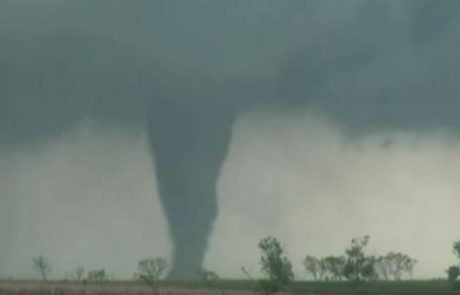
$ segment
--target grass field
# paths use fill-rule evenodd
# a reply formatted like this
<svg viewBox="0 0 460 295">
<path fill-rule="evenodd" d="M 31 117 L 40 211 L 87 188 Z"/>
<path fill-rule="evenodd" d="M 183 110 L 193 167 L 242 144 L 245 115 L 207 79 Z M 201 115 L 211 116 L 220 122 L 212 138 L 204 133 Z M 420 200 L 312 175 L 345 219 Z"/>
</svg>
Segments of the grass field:
<svg viewBox="0 0 460 295">
<path fill-rule="evenodd" d="M 377 282 L 357 284 L 351 284 L 347 282 L 295 282 L 285 289 L 281 294 L 313 294 L 336 295 L 346 294 L 377 295 L 391 294 L 412 295 L 431 295 L 460 294 L 460 285 L 454 286 L 444 281 L 405 281 L 403 282 Z M 80 284 L 64 282 L 53 282 L 45 283 L 30 281 L 0 281 L 0 294 L 38 295 L 43 294 L 63 295 L 67 294 L 76 295 L 143 295 L 154 294 L 151 289 L 135 282 L 112 282 L 101 285 L 97 284 Z M 164 295 L 188 295 L 203 294 L 214 295 L 259 294 L 257 282 L 245 280 L 221 280 L 217 282 L 208 283 L 201 281 L 165 281 L 161 283 L 160 293 Z"/>
</svg>

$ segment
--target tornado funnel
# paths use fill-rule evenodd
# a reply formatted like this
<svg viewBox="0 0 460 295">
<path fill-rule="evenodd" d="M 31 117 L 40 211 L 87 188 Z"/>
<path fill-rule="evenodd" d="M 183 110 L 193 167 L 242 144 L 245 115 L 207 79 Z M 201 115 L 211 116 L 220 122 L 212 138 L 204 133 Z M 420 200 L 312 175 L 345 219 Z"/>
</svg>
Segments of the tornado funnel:
<svg viewBox="0 0 460 295">
<path fill-rule="evenodd" d="M 170 277 L 176 279 L 192 278 L 198 276 L 201 269 L 211 230 L 217 215 L 217 203 L 216 186 L 223 162 L 228 150 L 231 134 L 231 129 L 234 118 L 234 112 L 226 108 L 195 103 L 179 103 L 172 101 L 158 101 L 153 105 L 149 122 L 149 136 L 154 157 L 161 201 L 169 226 L 170 234 L 174 244 L 173 261 Z"/>
</svg>

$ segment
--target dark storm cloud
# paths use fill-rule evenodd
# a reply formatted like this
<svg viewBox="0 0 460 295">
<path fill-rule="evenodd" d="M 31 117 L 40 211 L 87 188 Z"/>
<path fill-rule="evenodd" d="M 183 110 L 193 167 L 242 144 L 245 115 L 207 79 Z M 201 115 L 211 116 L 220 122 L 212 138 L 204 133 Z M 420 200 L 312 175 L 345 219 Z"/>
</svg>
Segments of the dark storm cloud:
<svg viewBox="0 0 460 295">
<path fill-rule="evenodd" d="M 195 255 L 201 258 L 215 215 L 215 184 L 228 147 L 233 120 L 239 111 L 269 107 L 295 108 L 301 105 L 330 117 L 346 130 L 356 133 L 379 131 L 383 129 L 427 131 L 443 129 L 456 132 L 460 108 L 458 76 L 460 61 L 457 54 L 460 4 L 456 0 L 368 1 L 363 0 L 335 1 L 117 1 L 55 1 L 23 1 L 3 0 L 0 4 L 0 149 L 43 143 L 66 132 L 84 120 L 91 120 L 107 130 L 120 128 L 137 132 L 148 129 L 156 159 L 162 202 L 171 227 L 175 243 L 194 240 L 180 227 L 193 221 L 193 213 L 203 217 L 199 228 L 193 229 L 195 240 L 189 253 L 176 253 L 176 257 Z M 185 267 L 189 276 L 199 261 Z M 199 206 L 204 199 L 213 200 L 207 205 Z"/>
<path fill-rule="evenodd" d="M 453 50 L 460 44 L 457 36 L 460 29 L 455 18 L 460 8 L 456 1 L 419 1 L 405 2 L 387 1 L 379 4 L 367 2 L 361 8 L 361 16 L 353 21 L 351 27 L 334 30 L 338 35 L 331 38 L 323 37 L 318 44 L 299 51 L 296 56 L 291 57 L 284 76 L 285 89 L 300 97 L 299 99 L 308 103 L 353 131 L 366 132 L 384 129 L 396 130 L 405 129 L 424 131 L 440 128 L 456 130 L 460 105 L 458 84 L 454 82 L 459 75 L 459 60 Z M 427 14 L 426 9 L 433 12 Z M 321 44 L 324 39 L 327 44 Z M 424 31 L 421 27 L 429 28 Z"/>
<path fill-rule="evenodd" d="M 1 41 L 0 56 L 2 87 L 2 138 L 19 139 L 58 133 L 85 117 L 122 125 L 137 124 L 142 121 L 151 99 L 221 100 L 241 106 L 252 101 L 270 101 L 281 104 L 288 101 L 302 101 L 316 106 L 328 114 L 356 127 L 369 122 L 376 125 L 385 125 L 389 115 L 396 121 L 395 126 L 426 127 L 433 125 L 453 125 L 458 107 L 456 82 L 458 60 L 456 53 L 458 25 L 456 17 L 460 5 L 455 1 L 395 1 L 375 2 L 355 0 L 344 3 L 337 1 L 197 1 L 191 2 L 161 1 L 46 1 L 2 1 L 0 37 Z"/>
</svg>

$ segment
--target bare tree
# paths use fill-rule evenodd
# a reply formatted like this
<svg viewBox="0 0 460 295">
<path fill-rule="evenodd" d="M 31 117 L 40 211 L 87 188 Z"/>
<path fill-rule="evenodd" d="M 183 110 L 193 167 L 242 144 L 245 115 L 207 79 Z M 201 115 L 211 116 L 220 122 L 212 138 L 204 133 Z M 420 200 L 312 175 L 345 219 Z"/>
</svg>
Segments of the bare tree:
<svg viewBox="0 0 460 295">
<path fill-rule="evenodd" d="M 40 255 L 41 256 L 35 257 L 33 259 L 33 266 L 35 270 L 39 272 L 43 280 L 43 281 L 47 281 L 47 277 L 49 273 L 50 273 L 52 269 L 49 263 L 44 257 Z"/>
<path fill-rule="evenodd" d="M 244 275 L 250 280 L 253 280 L 253 277 L 249 271 L 243 266 L 242 268 L 241 266 L 241 270 Z"/>
</svg>

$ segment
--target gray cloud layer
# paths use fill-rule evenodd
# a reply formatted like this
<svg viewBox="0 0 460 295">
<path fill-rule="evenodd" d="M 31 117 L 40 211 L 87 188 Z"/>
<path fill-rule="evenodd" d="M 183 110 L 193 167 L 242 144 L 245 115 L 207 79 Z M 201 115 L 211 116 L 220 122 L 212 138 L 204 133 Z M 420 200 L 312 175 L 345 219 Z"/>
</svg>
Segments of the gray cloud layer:
<svg viewBox="0 0 460 295">
<path fill-rule="evenodd" d="M 19 141 L 54 135 L 88 117 L 112 126 L 142 126 L 151 99 L 219 100 L 237 107 L 269 102 L 280 104 L 304 103 L 356 129 L 371 129 L 385 127 L 422 129 L 444 127 L 456 129 L 458 109 L 458 62 L 457 53 L 459 25 L 457 15 L 460 6 L 456 0 L 391 1 L 379 2 L 360 0 L 344 1 L 135 1 L 45 1 L 1 1 L 0 53 L 1 105 L 1 127 L 2 141 Z"/>
</svg>

